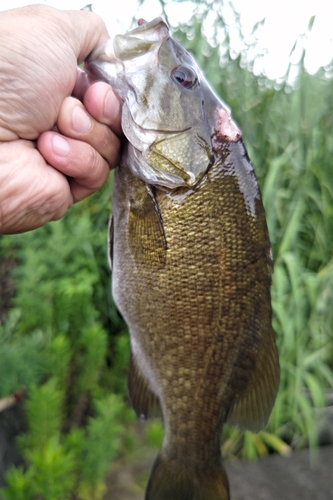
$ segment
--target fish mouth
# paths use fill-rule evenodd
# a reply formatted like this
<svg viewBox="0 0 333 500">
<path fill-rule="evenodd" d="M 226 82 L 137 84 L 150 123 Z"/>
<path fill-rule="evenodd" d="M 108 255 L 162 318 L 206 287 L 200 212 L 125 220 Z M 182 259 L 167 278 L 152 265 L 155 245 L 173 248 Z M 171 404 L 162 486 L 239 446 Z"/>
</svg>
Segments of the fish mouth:
<svg viewBox="0 0 333 500">
<path fill-rule="evenodd" d="M 166 22 L 160 17 L 159 17 L 149 22 L 140 23 L 139 26 L 128 32 L 123 35 L 115 35 L 114 37 L 110 37 L 110 40 L 93 50 L 86 60 L 89 63 L 95 60 L 118 61 L 127 60 L 137 56 L 152 45 L 152 44 L 162 42 L 170 36 L 169 32 L 169 28 Z M 124 47 L 124 43 L 128 43 L 128 47 Z M 136 49 L 135 53 L 132 52 Z"/>
<path fill-rule="evenodd" d="M 126 35 L 130 36 L 134 35 L 140 38 L 140 35 L 143 34 L 145 40 L 149 39 L 152 41 L 162 41 L 169 36 L 169 29 L 168 25 L 162 17 L 158 17 L 149 22 L 145 22 L 144 20 L 138 20 L 138 26 L 132 30 L 127 33 Z"/>
<path fill-rule="evenodd" d="M 102 45 L 94 49 L 85 60 L 85 68 L 86 66 L 89 71 L 91 64 L 95 63 L 96 60 L 100 61 L 115 62 L 117 61 L 116 55 L 113 49 L 113 43 L 111 43 L 112 39 L 111 37 L 110 40 Z"/>
</svg>

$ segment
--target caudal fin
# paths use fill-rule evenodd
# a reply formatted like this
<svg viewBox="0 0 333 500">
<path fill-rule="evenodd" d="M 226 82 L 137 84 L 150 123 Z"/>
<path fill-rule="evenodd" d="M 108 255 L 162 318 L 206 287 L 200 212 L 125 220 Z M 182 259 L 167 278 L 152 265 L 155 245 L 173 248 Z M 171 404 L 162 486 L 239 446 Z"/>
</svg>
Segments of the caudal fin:
<svg viewBox="0 0 333 500">
<path fill-rule="evenodd" d="M 186 464 L 185 459 L 182 464 L 169 460 L 161 454 L 159 454 L 153 466 L 148 484 L 146 493 L 145 500 L 229 500 L 229 488 L 226 474 L 221 464 L 210 469 L 200 470 L 191 469 Z"/>
</svg>

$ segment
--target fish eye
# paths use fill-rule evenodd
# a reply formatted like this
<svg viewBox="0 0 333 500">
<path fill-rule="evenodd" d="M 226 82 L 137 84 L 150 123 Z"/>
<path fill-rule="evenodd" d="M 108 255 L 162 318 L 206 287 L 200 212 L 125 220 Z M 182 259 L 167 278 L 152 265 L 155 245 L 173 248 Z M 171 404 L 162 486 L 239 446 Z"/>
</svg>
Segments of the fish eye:
<svg viewBox="0 0 333 500">
<path fill-rule="evenodd" d="M 173 70 L 171 74 L 173 80 L 184 88 L 188 89 L 192 89 L 196 87 L 199 83 L 198 77 L 196 73 L 190 66 L 184 65 L 180 65 Z"/>
</svg>

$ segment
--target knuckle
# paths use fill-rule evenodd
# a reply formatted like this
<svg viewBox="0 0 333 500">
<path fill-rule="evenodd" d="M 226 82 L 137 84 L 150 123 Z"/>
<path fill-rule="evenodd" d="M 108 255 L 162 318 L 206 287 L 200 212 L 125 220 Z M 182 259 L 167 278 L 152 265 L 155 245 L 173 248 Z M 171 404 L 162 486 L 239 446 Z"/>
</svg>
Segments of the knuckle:
<svg viewBox="0 0 333 500">
<path fill-rule="evenodd" d="M 93 173 L 97 171 L 99 163 L 100 157 L 98 153 L 94 147 L 90 146 L 87 148 L 86 163 L 90 172 Z"/>
<path fill-rule="evenodd" d="M 110 129 L 106 126 L 105 125 L 101 125 L 100 129 L 97 135 L 98 139 L 98 142 L 96 146 L 99 152 L 103 155 L 110 147 L 110 145 L 112 141 L 112 133 Z"/>
<path fill-rule="evenodd" d="M 85 163 L 86 161 L 87 178 L 92 189 L 97 189 L 103 185 L 105 181 L 105 177 L 104 173 L 105 169 L 105 163 L 103 159 L 97 151 L 93 147 L 89 147 L 87 153 Z"/>
<path fill-rule="evenodd" d="M 95 136 L 97 139 L 95 143 L 95 147 L 98 153 L 101 155 L 111 168 L 115 167 L 117 163 L 120 149 L 120 140 L 106 125 L 102 125 L 98 132 Z"/>
</svg>

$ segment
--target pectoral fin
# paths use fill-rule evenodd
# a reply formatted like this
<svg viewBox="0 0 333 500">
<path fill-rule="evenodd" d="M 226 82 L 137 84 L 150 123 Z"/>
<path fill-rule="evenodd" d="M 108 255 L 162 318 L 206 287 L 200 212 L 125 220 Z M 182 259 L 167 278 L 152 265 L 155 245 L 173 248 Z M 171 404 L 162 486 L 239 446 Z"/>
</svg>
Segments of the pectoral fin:
<svg viewBox="0 0 333 500">
<path fill-rule="evenodd" d="M 158 397 L 153 393 L 149 386 L 149 384 L 139 368 L 134 356 L 131 351 L 128 379 L 128 387 L 129 395 L 133 408 L 138 416 L 146 418 L 153 417 L 160 417 L 162 414 Z"/>
<path fill-rule="evenodd" d="M 130 202 L 130 208 L 128 229 L 129 233 L 129 244 L 134 258 L 137 263 L 145 266 L 149 266 L 151 269 L 164 267 L 166 262 L 166 256 L 167 244 L 163 226 L 163 222 L 161 214 L 152 189 L 143 183 L 142 188 Z"/>
<path fill-rule="evenodd" d="M 227 421 L 231 425 L 247 429 L 256 432 L 260 430 L 266 424 L 275 400 L 279 382 L 279 364 L 274 332 L 271 330 L 264 338 L 254 370 L 249 380 L 246 390 L 235 403 L 230 413 Z"/>
</svg>

